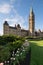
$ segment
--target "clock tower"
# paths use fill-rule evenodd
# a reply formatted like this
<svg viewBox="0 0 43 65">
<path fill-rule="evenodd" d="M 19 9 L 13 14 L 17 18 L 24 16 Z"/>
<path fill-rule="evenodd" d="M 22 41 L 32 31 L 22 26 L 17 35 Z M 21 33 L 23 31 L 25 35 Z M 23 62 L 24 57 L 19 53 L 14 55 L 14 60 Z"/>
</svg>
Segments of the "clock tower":
<svg viewBox="0 0 43 65">
<path fill-rule="evenodd" d="M 30 36 L 34 36 L 35 32 L 35 18 L 34 13 L 32 8 L 30 9 L 29 20 L 29 34 Z"/>
</svg>

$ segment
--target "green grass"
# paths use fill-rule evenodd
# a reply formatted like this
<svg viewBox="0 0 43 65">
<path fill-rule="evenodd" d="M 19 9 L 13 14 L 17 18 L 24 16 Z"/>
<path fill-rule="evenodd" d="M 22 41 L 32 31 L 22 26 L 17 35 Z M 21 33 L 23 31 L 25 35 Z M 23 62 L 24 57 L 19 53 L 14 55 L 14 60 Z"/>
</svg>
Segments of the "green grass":
<svg viewBox="0 0 43 65">
<path fill-rule="evenodd" d="M 30 65 L 43 65 L 43 40 L 39 40 L 41 41 L 30 41 L 31 51 L 31 58 Z"/>
</svg>

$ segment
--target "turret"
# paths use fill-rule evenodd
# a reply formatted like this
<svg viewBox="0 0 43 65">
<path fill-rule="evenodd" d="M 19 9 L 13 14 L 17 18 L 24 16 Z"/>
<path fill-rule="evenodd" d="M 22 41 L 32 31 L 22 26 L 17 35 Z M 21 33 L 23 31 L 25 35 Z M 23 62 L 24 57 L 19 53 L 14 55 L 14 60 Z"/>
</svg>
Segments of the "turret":
<svg viewBox="0 0 43 65">
<path fill-rule="evenodd" d="M 21 36 L 21 28 L 19 23 L 17 26 L 17 35 Z"/>
<path fill-rule="evenodd" d="M 9 25 L 6 20 L 3 25 L 3 33 L 4 35 L 8 35 L 9 33 Z"/>
</svg>

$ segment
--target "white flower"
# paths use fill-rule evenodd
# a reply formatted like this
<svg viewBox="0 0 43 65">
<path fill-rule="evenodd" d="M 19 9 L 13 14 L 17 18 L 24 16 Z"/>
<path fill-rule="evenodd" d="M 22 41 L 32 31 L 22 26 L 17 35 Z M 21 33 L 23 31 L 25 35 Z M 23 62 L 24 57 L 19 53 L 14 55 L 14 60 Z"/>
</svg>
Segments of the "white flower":
<svg viewBox="0 0 43 65">
<path fill-rule="evenodd" d="M 5 62 L 6 64 L 6 61 Z"/>
<path fill-rule="evenodd" d="M 13 53 L 14 55 L 14 50 Z"/>
<path fill-rule="evenodd" d="M 8 63 L 10 62 L 8 61 L 7 61 Z"/>
<path fill-rule="evenodd" d="M 14 56 L 14 54 L 11 55 Z"/>
<path fill-rule="evenodd" d="M 18 53 L 19 53 L 18 49 L 17 52 Z"/>
<path fill-rule="evenodd" d="M 11 58 L 11 60 L 15 60 L 15 58 Z"/>
<path fill-rule="evenodd" d="M 19 52 L 19 47 L 18 50 Z"/>
<path fill-rule="evenodd" d="M 15 58 L 12 59 L 15 60 Z"/>
<path fill-rule="evenodd" d="M 24 49 L 23 51 L 25 51 Z"/>
<path fill-rule="evenodd" d="M 14 58 L 9 58 L 12 60 Z"/>
<path fill-rule="evenodd" d="M 27 42 L 27 40 L 24 41 Z"/>
<path fill-rule="evenodd" d="M 15 53 L 15 55 L 16 55 L 16 54 Z"/>
<path fill-rule="evenodd" d="M 19 54 L 22 55 L 22 53 Z"/>
<path fill-rule="evenodd" d="M 19 54 L 16 55 L 19 56 Z"/>
</svg>

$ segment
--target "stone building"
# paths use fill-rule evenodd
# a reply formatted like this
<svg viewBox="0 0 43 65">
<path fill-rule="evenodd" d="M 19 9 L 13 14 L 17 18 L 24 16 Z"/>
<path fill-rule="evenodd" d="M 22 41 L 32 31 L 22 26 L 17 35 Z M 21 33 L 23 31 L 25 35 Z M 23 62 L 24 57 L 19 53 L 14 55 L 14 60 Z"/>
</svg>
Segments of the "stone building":
<svg viewBox="0 0 43 65">
<path fill-rule="evenodd" d="M 28 30 L 21 29 L 20 25 L 18 23 L 17 27 L 15 24 L 15 27 L 8 26 L 10 25 L 6 22 L 8 21 L 5 21 L 3 25 L 3 31 L 4 35 L 10 35 L 10 34 L 22 36 L 27 36 L 28 34 Z"/>
<path fill-rule="evenodd" d="M 30 11 L 29 18 L 29 22 L 28 20 L 29 25 L 29 29 L 27 30 L 21 29 L 21 27 L 18 23 L 18 25 L 14 25 L 16 26 L 14 27 L 9 26 L 8 22 L 6 21 L 4 22 L 3 27 L 3 31 L 4 35 L 15 34 L 13 35 L 25 36 L 30 36 L 28 35 L 33 36 L 35 35 L 35 18 L 34 13 L 32 8 Z"/>
<path fill-rule="evenodd" d="M 34 36 L 35 34 L 35 18 L 34 13 L 32 8 L 31 8 L 29 16 L 29 35 Z"/>
</svg>

